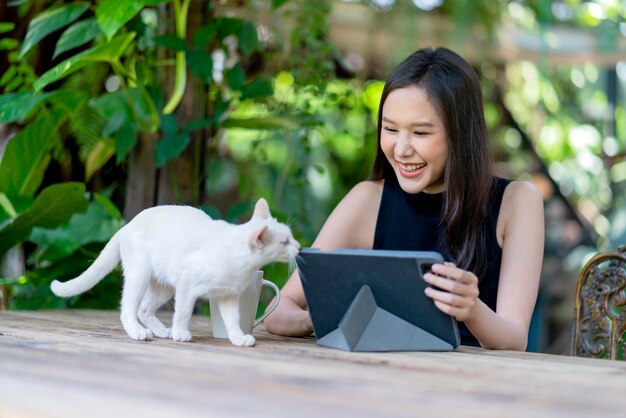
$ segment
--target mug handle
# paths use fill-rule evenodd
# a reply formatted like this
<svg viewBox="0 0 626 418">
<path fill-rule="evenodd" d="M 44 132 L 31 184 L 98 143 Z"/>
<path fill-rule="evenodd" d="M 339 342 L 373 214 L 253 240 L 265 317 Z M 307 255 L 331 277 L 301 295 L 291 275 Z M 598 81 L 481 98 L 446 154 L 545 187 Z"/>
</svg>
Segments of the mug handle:
<svg viewBox="0 0 626 418">
<path fill-rule="evenodd" d="M 272 288 L 275 293 L 275 297 L 272 304 L 270 306 L 260 317 L 255 320 L 253 327 L 254 328 L 262 322 L 267 316 L 273 312 L 278 305 L 281 297 L 279 288 L 272 282 L 268 280 L 262 279 L 262 286 L 267 286 Z"/>
</svg>

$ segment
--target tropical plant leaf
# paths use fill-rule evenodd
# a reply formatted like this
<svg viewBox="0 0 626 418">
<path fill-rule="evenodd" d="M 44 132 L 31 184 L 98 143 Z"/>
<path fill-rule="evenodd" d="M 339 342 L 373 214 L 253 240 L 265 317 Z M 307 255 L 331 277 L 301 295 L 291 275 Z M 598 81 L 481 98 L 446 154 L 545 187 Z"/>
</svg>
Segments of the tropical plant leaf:
<svg viewBox="0 0 626 418">
<path fill-rule="evenodd" d="M 284 4 L 288 2 L 290 0 L 272 0 L 272 9 L 274 10 L 279 8 Z"/>
<path fill-rule="evenodd" d="M 15 23 L 11 22 L 0 22 L 0 33 L 7 33 L 12 31 L 15 27 Z"/>
<path fill-rule="evenodd" d="M 210 83 L 212 79 L 213 63 L 211 55 L 207 52 L 203 50 L 192 50 L 187 53 L 187 63 L 190 71 L 202 81 L 205 83 Z"/>
<path fill-rule="evenodd" d="M 53 228 L 68 221 L 74 213 L 86 211 L 88 203 L 85 197 L 85 187 L 84 183 L 69 182 L 52 185 L 46 188 L 38 195 L 32 207 L 23 212 L 6 224 L 0 230 L 0 256 L 6 253 L 8 249 L 28 238 L 33 227 L 38 226 L 46 228 Z"/>
<path fill-rule="evenodd" d="M 264 80 L 256 80 L 244 86 L 242 90 L 242 99 L 250 98 L 254 98 L 272 95 L 273 94 L 273 90 L 271 82 Z"/>
<path fill-rule="evenodd" d="M 89 4 L 85 2 L 79 2 L 56 7 L 54 7 L 46 10 L 37 16 L 30 22 L 26 36 L 21 48 L 19 56 L 21 58 L 44 37 L 57 30 L 71 23 L 77 19 L 89 8 Z"/>
<path fill-rule="evenodd" d="M 95 199 L 89 202 L 87 209 L 84 213 L 76 213 L 67 224 L 60 225 L 53 229 L 37 227 L 33 228 L 28 240 L 38 245 L 36 258 L 40 261 L 57 261 L 72 254 L 81 247 L 92 242 L 107 242 L 112 236 L 125 223 L 121 217 L 115 217 L 115 212 L 111 213 L 108 206 L 113 204 L 105 197 L 99 194 L 99 200 Z"/>
<path fill-rule="evenodd" d="M 112 63 L 118 60 L 124 52 L 136 34 L 131 32 L 118 37 L 105 44 L 94 47 L 80 53 L 62 62 L 45 73 L 38 79 L 34 83 L 35 90 L 39 91 L 49 84 L 73 73 L 93 62 L 105 62 Z"/>
<path fill-rule="evenodd" d="M 159 36 L 154 38 L 154 42 L 157 44 L 174 51 L 185 51 L 187 47 L 185 40 L 177 36 L 172 34 L 167 34 L 169 35 L 165 35 Z"/>
<path fill-rule="evenodd" d="M 221 127 L 228 128 L 232 128 L 255 129 L 259 130 L 278 129 L 284 129 L 293 130 L 301 126 L 296 120 L 282 117 L 259 117 L 255 118 L 240 119 L 230 118 L 221 123 Z"/>
<path fill-rule="evenodd" d="M 6 94 L 0 95 L 0 123 L 8 123 L 17 121 L 21 122 L 46 98 L 46 94 L 18 93 L 10 93 Z"/>
<path fill-rule="evenodd" d="M 241 27 L 238 34 L 239 44 L 239 49 L 243 52 L 244 56 L 247 56 L 258 49 L 259 45 L 258 37 L 256 27 L 250 22 L 245 22 Z"/>
<path fill-rule="evenodd" d="M 133 149 L 137 142 L 137 135 L 138 129 L 136 125 L 132 123 L 124 123 L 116 133 L 115 137 L 115 141 L 116 161 L 118 164 L 123 161 L 131 150 Z"/>
<path fill-rule="evenodd" d="M 235 65 L 235 66 L 228 70 L 226 76 L 229 87 L 234 90 L 240 90 L 243 86 L 245 79 L 245 75 L 244 71 L 239 63 Z"/>
<path fill-rule="evenodd" d="M 101 0 L 98 5 L 96 11 L 96 19 L 102 31 L 109 40 L 116 34 L 118 30 L 138 13 L 144 6 L 145 1 L 135 0 L 126 0 L 122 1 L 118 0 Z"/>
<path fill-rule="evenodd" d="M 9 196 L 33 196 L 42 181 L 44 172 L 50 160 L 50 151 L 58 139 L 57 134 L 57 128 L 65 116 L 58 110 L 52 112 L 42 111 L 37 118 L 23 129 L 13 138 L 8 143 L 3 157 L 0 161 L 0 193 L 4 193 Z"/>
<path fill-rule="evenodd" d="M 91 41 L 101 32 L 95 18 L 90 18 L 75 23 L 65 30 L 57 42 L 53 56 L 55 58 L 62 53 L 85 44 Z"/>
<path fill-rule="evenodd" d="M 114 140 L 106 138 L 98 141 L 91 149 L 87 157 L 85 165 L 85 181 L 89 181 L 92 175 L 106 164 L 116 153 L 116 148 Z"/>
<path fill-rule="evenodd" d="M 203 26 L 197 30 L 193 37 L 193 43 L 194 47 L 199 49 L 204 48 L 212 41 L 217 33 L 218 26 L 217 22 L 211 22 L 208 24 Z"/>
<path fill-rule="evenodd" d="M 186 131 L 173 136 L 164 137 L 156 143 L 155 160 L 158 167 L 160 167 L 168 161 L 178 157 L 186 148 L 190 141 L 190 135 Z"/>
</svg>

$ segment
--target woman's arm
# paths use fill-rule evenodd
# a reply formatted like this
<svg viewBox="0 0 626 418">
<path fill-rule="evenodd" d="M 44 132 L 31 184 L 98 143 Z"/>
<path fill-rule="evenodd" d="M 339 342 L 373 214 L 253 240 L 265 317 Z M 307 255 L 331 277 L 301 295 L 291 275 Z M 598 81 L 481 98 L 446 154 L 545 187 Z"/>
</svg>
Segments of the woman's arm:
<svg viewBox="0 0 626 418">
<path fill-rule="evenodd" d="M 478 298 L 478 280 L 473 273 L 460 269 L 449 263 L 433 266 L 433 270 L 437 275 L 429 274 L 425 275 L 426 282 L 441 288 L 446 292 L 428 289 L 427 293 L 441 310 L 464 322 L 483 347 L 493 349 L 526 350 L 529 326 L 537 295 L 543 257 L 544 241 L 544 223 L 543 200 L 535 186 L 527 182 L 513 182 L 506 188 L 498 220 L 498 241 L 502 247 L 502 261 L 499 282 L 496 313 Z"/>
<path fill-rule="evenodd" d="M 319 249 L 329 251 L 340 248 L 372 248 L 375 228 L 382 192 L 383 185 L 382 181 L 366 181 L 358 184 L 346 195 L 329 216 L 312 246 Z M 305 336 L 313 332 L 313 328 L 309 314 L 306 308 L 306 302 L 299 275 L 296 270 L 281 291 L 281 299 L 275 311 L 265 319 L 264 323 L 267 331 L 275 334 L 289 336 Z"/>
</svg>

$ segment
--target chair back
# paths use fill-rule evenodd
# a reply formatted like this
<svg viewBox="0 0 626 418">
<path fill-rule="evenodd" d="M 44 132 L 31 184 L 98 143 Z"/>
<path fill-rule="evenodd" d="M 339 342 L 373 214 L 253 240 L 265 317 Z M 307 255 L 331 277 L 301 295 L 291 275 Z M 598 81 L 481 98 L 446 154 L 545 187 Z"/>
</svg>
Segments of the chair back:
<svg viewBox="0 0 626 418">
<path fill-rule="evenodd" d="M 576 317 L 572 355 L 577 356 L 612 359 L 626 360 L 626 246 L 622 246 L 615 252 L 599 253 L 589 260 L 583 268 L 578 279 L 576 295 Z"/>
</svg>

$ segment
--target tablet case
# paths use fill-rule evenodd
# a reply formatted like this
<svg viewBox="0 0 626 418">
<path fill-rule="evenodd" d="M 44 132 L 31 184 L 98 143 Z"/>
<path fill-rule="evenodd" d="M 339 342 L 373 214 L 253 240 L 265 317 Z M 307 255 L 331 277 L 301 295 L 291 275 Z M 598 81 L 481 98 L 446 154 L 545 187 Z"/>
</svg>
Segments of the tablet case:
<svg viewBox="0 0 626 418">
<path fill-rule="evenodd" d="M 350 351 L 453 351 L 459 344 L 459 334 L 455 319 L 439 310 L 424 293 L 426 286 L 422 276 L 433 263 L 443 262 L 441 255 L 434 252 L 373 250 L 340 250 L 324 252 L 317 249 L 305 248 L 298 254 L 297 263 L 305 295 L 319 345 Z"/>
</svg>

